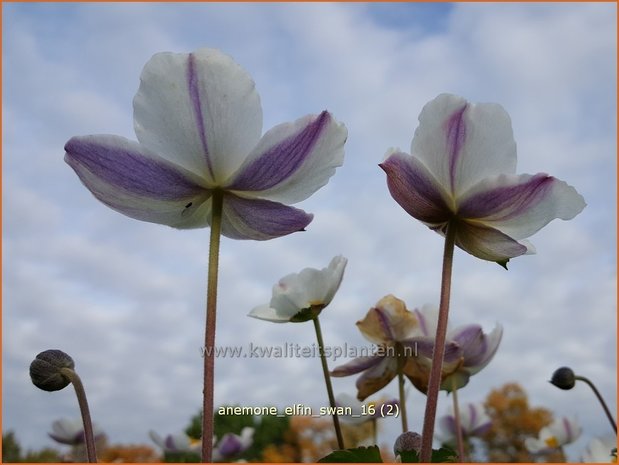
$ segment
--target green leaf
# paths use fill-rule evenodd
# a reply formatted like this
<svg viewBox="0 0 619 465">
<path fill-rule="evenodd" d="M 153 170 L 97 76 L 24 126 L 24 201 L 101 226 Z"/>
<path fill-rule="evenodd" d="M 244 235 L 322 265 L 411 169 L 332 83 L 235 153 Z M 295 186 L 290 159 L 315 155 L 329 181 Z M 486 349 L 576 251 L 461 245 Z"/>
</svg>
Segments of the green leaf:
<svg viewBox="0 0 619 465">
<path fill-rule="evenodd" d="M 506 270 L 508 270 L 507 263 L 508 265 L 509 259 L 504 259 L 506 260 L 497 261 L 496 263 L 498 264 Z"/>
<path fill-rule="evenodd" d="M 369 447 L 360 447 L 351 449 L 339 450 L 335 451 L 317 461 L 320 463 L 382 463 L 383 461 L 378 446 L 371 446 Z"/>
<path fill-rule="evenodd" d="M 439 449 L 433 449 L 431 459 L 431 463 L 453 463 L 458 461 L 456 454 L 451 448 L 446 447 L 442 447 Z M 400 455 L 402 463 L 420 463 L 419 457 L 419 453 L 416 451 L 403 451 Z"/>
</svg>

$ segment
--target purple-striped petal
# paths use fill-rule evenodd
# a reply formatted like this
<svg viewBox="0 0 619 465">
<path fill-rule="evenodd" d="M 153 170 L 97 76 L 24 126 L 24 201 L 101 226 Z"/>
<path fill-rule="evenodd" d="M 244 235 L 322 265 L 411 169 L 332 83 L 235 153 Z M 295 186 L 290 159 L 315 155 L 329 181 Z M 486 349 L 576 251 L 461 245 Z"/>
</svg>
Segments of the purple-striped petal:
<svg viewBox="0 0 619 465">
<path fill-rule="evenodd" d="M 95 136 L 75 137 L 69 140 L 65 146 L 65 160 L 75 171 L 83 183 L 93 194 L 99 200 L 110 207 L 132 218 L 182 228 L 202 227 L 206 225 L 205 202 L 211 194 L 198 184 L 201 180 L 188 171 L 161 158 L 149 151 L 139 144 L 118 136 Z"/>
<path fill-rule="evenodd" d="M 512 258 L 528 253 L 530 250 L 526 245 L 515 240 L 498 230 L 493 228 L 477 224 L 462 221 L 458 223 L 458 229 L 456 235 L 456 245 L 472 255 L 482 259 L 499 263 L 505 265 Z"/>
<path fill-rule="evenodd" d="M 424 106 L 419 118 L 420 123 L 415 133 L 411 146 L 411 154 L 420 159 L 439 183 L 456 198 L 462 193 L 485 177 L 501 173 L 514 173 L 516 166 L 516 147 L 513 137 L 510 118 L 503 108 L 495 104 L 473 104 L 458 96 L 446 94 L 442 94 Z"/>
<path fill-rule="evenodd" d="M 298 202 L 305 199 L 325 184 L 343 162 L 344 152 L 343 147 L 347 137 L 347 132 L 344 125 L 336 121 L 326 110 L 319 115 L 310 115 L 296 121 L 277 126 L 266 133 L 233 178 L 226 184 L 226 189 L 242 192 L 249 192 L 258 197 L 289 204 Z"/>
<path fill-rule="evenodd" d="M 222 234 L 230 238 L 239 239 L 267 240 L 301 231 L 311 222 L 313 215 L 307 213 L 302 210 L 267 200 L 242 198 L 231 194 L 225 194 L 224 199 L 222 217 Z"/>
<path fill-rule="evenodd" d="M 586 205 L 583 198 L 575 189 L 564 182 L 545 174 L 525 175 L 501 175 L 488 178 L 479 183 L 462 197 L 459 207 L 459 215 L 464 218 L 478 220 L 489 226 L 498 230 L 517 240 L 529 237 L 555 218 L 569 220 L 576 216 Z"/>
<path fill-rule="evenodd" d="M 395 200 L 407 213 L 431 227 L 436 227 L 445 223 L 452 215 L 453 207 L 449 205 L 448 196 L 445 190 L 432 175 L 419 159 L 400 152 L 395 152 L 390 154 L 384 162 L 379 165 L 387 174 L 387 182 L 390 193 Z"/>
<path fill-rule="evenodd" d="M 488 348 L 486 339 L 481 326 L 473 324 L 460 327 L 450 332 L 447 336 L 448 340 L 452 340 L 458 343 L 461 348 L 462 348 L 464 360 L 464 366 L 472 366 L 482 360 L 485 353 Z"/>
<path fill-rule="evenodd" d="M 334 369 L 330 374 L 334 377 L 344 377 L 359 373 L 377 365 L 382 361 L 384 355 L 375 355 L 373 356 L 365 356 L 356 358 Z"/>
<path fill-rule="evenodd" d="M 438 315 L 439 309 L 434 305 L 429 304 L 425 304 L 421 310 L 416 309 L 412 312 L 416 315 L 419 325 L 422 336 L 435 337 L 438 321 Z"/>
<path fill-rule="evenodd" d="M 392 379 L 396 376 L 397 370 L 397 358 L 393 357 L 383 357 L 379 364 L 365 371 L 356 381 L 356 386 L 358 391 L 357 396 L 358 400 L 362 401 L 371 395 L 377 392 L 391 382 Z"/>
<path fill-rule="evenodd" d="M 144 67 L 141 77 L 140 87 L 134 99 L 134 126 L 139 141 L 145 146 L 171 161 L 203 177 L 211 187 L 220 186 L 235 172 L 259 140 L 262 130 L 262 112 L 260 100 L 251 77 L 229 57 L 216 50 L 202 49 L 190 54 L 160 53 L 153 56 Z"/>
</svg>

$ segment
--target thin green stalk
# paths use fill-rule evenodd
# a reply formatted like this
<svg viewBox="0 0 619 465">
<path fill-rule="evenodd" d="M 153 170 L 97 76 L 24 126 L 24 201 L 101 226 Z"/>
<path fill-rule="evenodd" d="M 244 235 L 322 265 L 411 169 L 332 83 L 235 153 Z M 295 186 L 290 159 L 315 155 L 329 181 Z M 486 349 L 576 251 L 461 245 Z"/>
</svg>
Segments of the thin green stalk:
<svg viewBox="0 0 619 465">
<path fill-rule="evenodd" d="M 610 423 L 616 434 L 617 432 L 617 426 L 607 405 L 600 393 L 593 383 L 587 378 L 582 376 L 575 376 L 575 380 L 580 380 L 584 382 L 589 385 L 598 399 L 601 404 Z"/>
<path fill-rule="evenodd" d="M 457 393 L 458 389 L 456 383 L 456 379 L 457 378 L 453 377 L 452 387 L 453 405 L 455 424 L 457 449 L 459 457 L 459 462 L 466 462 L 467 460 L 466 453 L 464 448 L 464 444 L 461 424 L 461 420 Z"/>
<path fill-rule="evenodd" d="M 336 404 L 326 358 L 324 348 L 323 338 L 318 316 L 313 318 L 313 319 L 317 340 L 322 366 L 326 386 L 331 409 L 333 413 L 332 417 L 337 439 L 339 449 L 344 449 L 344 443 L 342 434 L 336 409 Z"/>
<path fill-rule="evenodd" d="M 439 312 L 432 363 L 427 393 L 427 397 L 422 434 L 422 442 L 420 454 L 420 462 L 431 462 L 432 446 L 439 391 L 441 382 L 442 366 L 444 356 L 449 307 L 453 261 L 453 257 L 455 242 L 456 225 L 453 221 L 448 224 L 445 238 Z"/>
<path fill-rule="evenodd" d="M 74 386 L 83 423 L 86 447 L 88 462 L 91 463 L 96 463 L 97 461 L 95 445 L 93 428 L 84 386 L 80 378 L 74 370 L 65 367 L 60 369 L 60 372 L 69 379 Z"/>
<path fill-rule="evenodd" d="M 403 367 L 406 361 L 403 352 L 402 354 L 403 348 L 398 342 L 397 347 L 398 351 L 397 358 L 398 381 L 399 391 L 400 413 L 402 428 L 402 433 L 406 433 L 408 431 L 407 412 L 406 407 L 405 384 L 405 380 L 403 372 Z"/>
<path fill-rule="evenodd" d="M 219 257 L 223 200 L 222 192 L 214 191 L 212 198 L 212 212 L 208 272 L 204 353 L 204 377 L 202 431 L 202 462 L 207 463 L 212 462 L 212 439 L 214 432 L 214 373 L 215 351 L 216 315 Z"/>
</svg>

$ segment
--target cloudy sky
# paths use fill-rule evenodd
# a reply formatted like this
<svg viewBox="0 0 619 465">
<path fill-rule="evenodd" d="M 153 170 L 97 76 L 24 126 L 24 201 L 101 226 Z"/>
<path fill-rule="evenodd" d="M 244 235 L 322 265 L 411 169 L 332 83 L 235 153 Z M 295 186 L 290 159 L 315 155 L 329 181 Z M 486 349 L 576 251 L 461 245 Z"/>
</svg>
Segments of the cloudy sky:
<svg viewBox="0 0 619 465">
<path fill-rule="evenodd" d="M 575 415 L 584 427 L 583 438 L 567 450 L 576 460 L 589 438 L 611 432 L 592 393 L 583 385 L 570 392 L 559 391 L 546 381 L 557 367 L 565 365 L 594 380 L 614 411 L 616 407 L 616 5 L 607 4 L 285 4 L 3 4 L 3 429 L 13 429 L 26 448 L 53 444 L 46 434 L 55 418 L 79 415 L 72 390 L 46 394 L 31 385 L 27 368 L 38 351 L 58 347 L 72 356 L 88 390 L 92 415 L 113 441 L 149 443 L 148 430 L 170 433 L 182 429 L 200 407 L 208 229 L 182 231 L 126 218 L 97 202 L 63 161 L 63 144 L 73 135 L 108 133 L 133 138 L 132 101 L 144 63 L 158 51 L 188 52 L 205 46 L 222 49 L 251 74 L 261 95 L 265 129 L 326 108 L 349 128 L 345 162 L 326 187 L 298 206 L 316 215 L 306 232 L 266 242 L 222 241 L 217 339 L 218 346 L 312 344 L 314 336 L 311 324 L 276 325 L 246 317 L 252 308 L 269 300 L 272 286 L 280 277 L 308 266 L 322 268 L 339 253 L 350 259 L 340 292 L 321 317 L 326 345 L 368 346 L 354 325 L 378 299 L 392 292 L 412 308 L 438 302 L 442 239 L 405 213 L 390 197 L 379 163 L 390 146 L 408 150 L 422 105 L 444 91 L 459 94 L 470 100 L 501 103 L 511 115 L 519 154 L 518 173 L 550 173 L 576 187 L 589 204 L 572 222 L 555 221 L 531 238 L 539 253 L 512 260 L 509 271 L 456 250 L 450 324 L 480 323 L 489 331 L 497 323 L 504 325 L 504 338 L 495 359 L 461 391 L 462 401 L 482 401 L 491 389 L 515 380 L 526 388 L 532 405 L 548 407 L 558 415 Z M 250 406 L 305 404 L 317 409 L 327 402 L 318 358 L 219 359 L 216 366 L 216 403 Z M 408 405 L 413 429 L 420 429 L 425 397 L 411 390 Z M 353 377 L 334 379 L 336 392 L 355 393 Z M 388 419 L 382 441 L 392 442 L 399 421 Z M 395 396 L 395 381 L 382 392 Z M 442 394 L 440 412 L 450 405 Z"/>
</svg>

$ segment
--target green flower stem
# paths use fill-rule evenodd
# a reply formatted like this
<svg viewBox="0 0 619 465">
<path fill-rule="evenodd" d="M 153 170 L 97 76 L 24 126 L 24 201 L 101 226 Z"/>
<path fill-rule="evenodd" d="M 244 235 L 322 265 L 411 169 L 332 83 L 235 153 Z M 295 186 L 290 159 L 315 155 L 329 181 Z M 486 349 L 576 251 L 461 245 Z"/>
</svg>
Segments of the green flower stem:
<svg viewBox="0 0 619 465">
<path fill-rule="evenodd" d="M 326 386 L 331 409 L 332 409 L 333 413 L 332 417 L 338 443 L 338 447 L 340 450 L 344 449 L 344 443 L 338 416 L 336 410 L 336 404 L 326 358 L 324 350 L 324 344 L 320 325 L 318 315 L 313 319 L 317 340 L 322 366 Z"/>
<path fill-rule="evenodd" d="M 584 382 L 589 385 L 598 399 L 602 406 L 606 414 L 613 429 L 617 434 L 617 426 L 607 405 L 600 393 L 593 383 L 587 378 L 582 376 L 575 376 L 575 380 L 580 380 Z"/>
<path fill-rule="evenodd" d="M 439 312 L 432 364 L 429 381 L 422 434 L 422 442 L 420 454 L 420 462 L 430 462 L 431 460 L 434 429 L 442 371 L 442 364 L 444 358 L 450 295 L 456 227 L 455 221 L 451 221 L 447 227 L 445 239 L 441 288 L 439 308 Z"/>
<path fill-rule="evenodd" d="M 398 342 L 396 345 L 398 352 L 397 357 L 397 363 L 398 381 L 399 391 L 400 413 L 402 428 L 402 433 L 406 433 L 408 431 L 407 412 L 406 407 L 405 384 L 405 380 L 403 372 L 403 367 L 406 362 L 405 357 L 402 352 L 403 348 Z"/>
<path fill-rule="evenodd" d="M 456 379 L 457 378 L 453 377 L 452 387 L 453 405 L 455 423 L 457 451 L 459 456 L 459 462 L 465 462 L 467 461 L 462 432 L 461 421 L 458 398 L 457 392 L 458 390 L 456 383 Z"/>
<path fill-rule="evenodd" d="M 208 270 L 206 313 L 205 337 L 204 352 L 204 377 L 202 431 L 202 462 L 207 463 L 212 462 L 212 439 L 214 432 L 214 372 L 215 352 L 216 314 L 219 260 L 223 199 L 223 193 L 215 191 L 212 197 L 212 212 Z"/>
<path fill-rule="evenodd" d="M 95 445 L 93 428 L 87 400 L 82 381 L 75 371 L 65 367 L 60 369 L 61 374 L 67 377 L 74 386 L 83 423 L 88 462 L 91 463 L 96 463 L 97 461 Z"/>
</svg>

